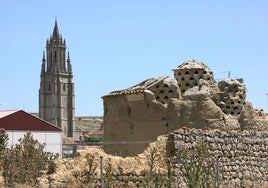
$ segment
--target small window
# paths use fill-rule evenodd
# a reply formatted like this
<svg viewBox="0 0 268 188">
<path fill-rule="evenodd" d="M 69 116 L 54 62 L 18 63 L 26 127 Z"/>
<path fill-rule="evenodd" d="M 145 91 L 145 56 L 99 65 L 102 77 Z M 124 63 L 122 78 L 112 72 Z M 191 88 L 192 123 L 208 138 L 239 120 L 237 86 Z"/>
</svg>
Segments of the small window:
<svg viewBox="0 0 268 188">
<path fill-rule="evenodd" d="M 207 74 L 207 72 L 205 71 L 203 71 L 203 74 Z"/>
<path fill-rule="evenodd" d="M 192 77 L 190 77 L 190 80 L 194 80 L 194 78 Z"/>
<path fill-rule="evenodd" d="M 164 96 L 164 99 L 168 99 L 168 96 Z"/>
<path fill-rule="evenodd" d="M 198 71 L 194 71 L 194 74 L 198 74 Z"/>
<path fill-rule="evenodd" d="M 164 84 L 164 87 L 169 87 L 168 84 Z"/>
<path fill-rule="evenodd" d="M 185 75 L 189 75 L 190 74 L 187 70 L 185 73 Z"/>
<path fill-rule="evenodd" d="M 188 82 L 186 85 L 186 87 L 190 86 Z"/>
<path fill-rule="evenodd" d="M 167 92 L 172 93 L 173 93 L 173 90 L 170 90 Z"/>
<path fill-rule="evenodd" d="M 184 81 L 185 80 L 184 76 L 182 79 L 181 77 L 181 81 Z"/>
<path fill-rule="evenodd" d="M 66 84 L 63 84 L 63 91 L 66 91 Z"/>
<path fill-rule="evenodd" d="M 164 93 L 164 90 L 160 90 L 160 93 Z"/>
</svg>

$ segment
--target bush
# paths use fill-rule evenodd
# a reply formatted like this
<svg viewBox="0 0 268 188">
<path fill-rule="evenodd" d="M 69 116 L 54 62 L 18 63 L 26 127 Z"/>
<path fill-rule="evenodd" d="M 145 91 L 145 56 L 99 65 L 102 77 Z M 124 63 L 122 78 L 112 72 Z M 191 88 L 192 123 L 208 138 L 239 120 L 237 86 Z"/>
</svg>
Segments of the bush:
<svg viewBox="0 0 268 188">
<path fill-rule="evenodd" d="M 1 156 L 0 161 L 2 161 L 2 158 L 7 146 L 8 140 L 8 135 L 5 131 L 4 129 L 0 129 L 0 158 Z"/>
<path fill-rule="evenodd" d="M 43 151 L 44 145 L 39 143 L 38 141 L 34 139 L 30 132 L 25 134 L 23 139 L 19 139 L 19 144 L 16 144 L 13 148 L 13 145 L 10 149 L 6 149 L 3 155 L 2 160 L 3 174 L 4 180 L 6 185 L 11 186 L 15 186 L 15 184 L 27 184 L 33 186 L 38 184 L 38 178 L 42 175 L 42 171 L 45 170 L 46 165 L 52 160 L 53 156 L 52 154 Z M 0 138 L 1 141 L 4 138 Z"/>
<path fill-rule="evenodd" d="M 215 178 L 215 170 L 214 161 L 211 160 L 208 154 L 208 151 L 206 146 L 203 142 L 199 141 L 201 142 L 197 142 L 196 146 L 190 149 L 182 148 L 181 148 L 177 157 L 178 157 L 178 161 L 180 165 L 180 169 L 184 176 L 187 184 L 189 188 L 205 187 L 207 188 L 211 187 L 215 187 L 216 183 Z"/>
<path fill-rule="evenodd" d="M 84 142 L 87 144 L 91 145 L 92 144 L 101 144 L 103 141 L 103 137 L 91 136 L 86 138 L 85 138 Z"/>
</svg>

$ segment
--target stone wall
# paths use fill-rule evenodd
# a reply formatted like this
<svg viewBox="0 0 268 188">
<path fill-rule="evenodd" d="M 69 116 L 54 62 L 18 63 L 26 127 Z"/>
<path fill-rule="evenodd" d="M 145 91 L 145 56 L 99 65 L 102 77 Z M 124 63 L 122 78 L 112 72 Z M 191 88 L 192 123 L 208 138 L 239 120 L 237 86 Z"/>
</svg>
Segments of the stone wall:
<svg viewBox="0 0 268 188">
<path fill-rule="evenodd" d="M 219 180 L 221 185 L 236 186 L 249 186 L 268 182 L 268 163 L 267 159 L 268 155 L 268 131 L 263 131 L 259 132 L 255 131 L 229 131 L 211 130 L 191 129 L 185 128 L 174 132 L 169 135 L 169 142 L 167 150 L 171 155 L 177 156 L 181 148 L 193 148 L 198 141 L 206 143 L 210 159 L 215 161 L 215 166 L 218 159 Z M 180 169 L 176 169 L 177 177 L 180 177 Z M 180 166 L 178 164 L 174 166 Z"/>
</svg>

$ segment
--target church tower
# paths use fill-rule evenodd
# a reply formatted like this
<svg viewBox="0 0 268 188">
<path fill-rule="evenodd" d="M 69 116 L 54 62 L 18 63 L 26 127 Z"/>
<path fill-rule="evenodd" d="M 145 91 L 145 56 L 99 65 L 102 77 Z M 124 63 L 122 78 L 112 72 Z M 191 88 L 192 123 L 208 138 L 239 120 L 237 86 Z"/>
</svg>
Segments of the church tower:
<svg viewBox="0 0 268 188">
<path fill-rule="evenodd" d="M 74 86 L 73 77 L 71 62 L 69 53 L 69 51 L 66 58 L 66 44 L 65 39 L 63 39 L 59 32 L 57 21 L 55 21 L 55 25 L 54 27 L 52 36 L 47 40 L 46 45 L 46 52 L 43 52 L 42 64 L 41 69 L 41 76 L 39 94 L 39 117 L 49 122 L 62 129 L 65 136 L 69 137 L 73 137 L 73 131 L 75 120 Z"/>
</svg>

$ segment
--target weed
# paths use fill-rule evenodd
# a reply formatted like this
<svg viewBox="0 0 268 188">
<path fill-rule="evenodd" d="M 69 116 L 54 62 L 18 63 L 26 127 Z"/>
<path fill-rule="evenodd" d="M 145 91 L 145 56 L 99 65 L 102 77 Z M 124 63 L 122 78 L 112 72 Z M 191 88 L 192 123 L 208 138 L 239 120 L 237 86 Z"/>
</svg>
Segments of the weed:
<svg viewBox="0 0 268 188">
<path fill-rule="evenodd" d="M 112 185 L 113 171 L 111 162 L 110 159 L 111 161 L 110 157 L 108 162 L 105 166 L 104 164 L 105 176 L 104 174 L 105 180 L 105 187 L 107 188 L 111 188 Z"/>
<path fill-rule="evenodd" d="M 178 156 L 177 158 L 180 165 L 180 169 L 184 177 L 189 188 L 204 187 L 214 187 L 216 182 L 215 183 L 215 178 L 213 175 L 215 171 L 214 162 L 209 158 L 207 149 L 206 145 L 202 142 L 198 141 L 200 142 L 197 142 L 196 146 L 191 149 L 181 148 L 179 152 L 178 151 Z"/>
</svg>

